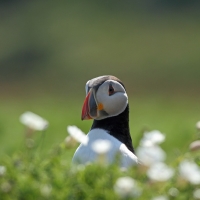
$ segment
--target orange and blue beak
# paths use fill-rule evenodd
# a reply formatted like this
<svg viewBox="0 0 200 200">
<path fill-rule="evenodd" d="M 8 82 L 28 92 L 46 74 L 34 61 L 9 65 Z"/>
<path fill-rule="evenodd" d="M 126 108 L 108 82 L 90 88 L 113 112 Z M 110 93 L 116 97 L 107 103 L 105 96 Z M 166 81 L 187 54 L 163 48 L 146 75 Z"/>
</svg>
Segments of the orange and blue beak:
<svg viewBox="0 0 200 200">
<path fill-rule="evenodd" d="M 95 88 L 91 88 L 87 94 L 86 99 L 85 97 L 84 103 L 82 109 L 81 119 L 84 120 L 94 119 L 98 120 L 103 118 L 109 115 L 105 112 L 103 104 L 99 102 L 97 102 L 95 95 L 96 95 L 96 91 Z"/>
<path fill-rule="evenodd" d="M 91 88 L 88 93 L 84 101 L 84 103 L 82 108 L 82 112 L 81 119 L 84 120 L 95 119 L 97 116 L 97 105 L 94 95 L 95 95 L 94 93 L 95 91 Z"/>
</svg>

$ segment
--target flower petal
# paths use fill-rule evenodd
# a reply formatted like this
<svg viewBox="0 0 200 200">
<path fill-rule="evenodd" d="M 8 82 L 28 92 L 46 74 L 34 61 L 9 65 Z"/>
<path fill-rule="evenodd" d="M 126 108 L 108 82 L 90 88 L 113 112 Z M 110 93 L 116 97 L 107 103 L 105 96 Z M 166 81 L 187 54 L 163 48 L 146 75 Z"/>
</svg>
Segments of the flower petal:
<svg viewBox="0 0 200 200">
<path fill-rule="evenodd" d="M 44 119 L 38 115 L 29 111 L 28 111 L 24 113 L 20 116 L 20 122 L 31 129 L 41 131 L 46 130 L 49 124 L 48 121 Z"/>
<path fill-rule="evenodd" d="M 75 126 L 68 126 L 67 129 L 68 132 L 71 136 L 72 137 L 77 141 L 85 145 L 88 143 L 88 139 L 84 132 L 77 127 Z"/>
<path fill-rule="evenodd" d="M 122 177 L 118 178 L 114 186 L 114 189 L 117 194 L 121 197 L 123 198 L 130 197 L 137 197 L 141 195 L 142 191 L 140 187 L 139 188 L 135 180 L 130 177 L 126 176 L 127 177 Z"/>
<path fill-rule="evenodd" d="M 108 140 L 99 139 L 97 140 L 96 140 L 93 142 L 91 148 L 92 146 L 93 151 L 97 153 L 98 154 L 105 154 L 111 149 L 112 145 L 110 141 Z"/>
<path fill-rule="evenodd" d="M 165 163 L 159 162 L 157 163 L 156 163 L 152 165 L 151 166 L 148 170 L 147 173 L 147 175 L 151 180 L 156 181 L 166 181 L 170 179 L 174 174 L 174 170 L 166 165 Z"/>
<path fill-rule="evenodd" d="M 200 169 L 199 167 L 195 162 L 187 160 L 184 160 L 180 163 L 179 168 L 179 172 L 181 177 L 190 182 L 190 183 L 195 185 L 200 184 Z"/>
</svg>

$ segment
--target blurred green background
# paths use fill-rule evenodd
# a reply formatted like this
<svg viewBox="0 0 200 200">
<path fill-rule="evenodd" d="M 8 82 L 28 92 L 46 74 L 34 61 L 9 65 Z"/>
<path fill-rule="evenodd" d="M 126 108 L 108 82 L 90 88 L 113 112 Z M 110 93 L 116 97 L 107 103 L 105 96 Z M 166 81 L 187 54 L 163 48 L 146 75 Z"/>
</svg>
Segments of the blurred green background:
<svg viewBox="0 0 200 200">
<path fill-rule="evenodd" d="M 53 146 L 63 141 L 67 134 L 66 129 L 67 125 L 76 125 L 87 133 L 91 125 L 91 121 L 81 121 L 80 116 L 82 105 L 85 95 L 85 84 L 88 80 L 97 76 L 109 74 L 117 76 L 124 82 L 129 96 L 130 112 L 130 126 L 134 145 L 138 146 L 138 139 L 143 130 L 158 129 L 166 134 L 167 138 L 163 146 L 171 158 L 175 152 L 187 150 L 189 142 L 195 138 L 195 124 L 200 118 L 200 2 L 196 0 L 187 1 L 173 0 L 109 1 L 60 1 L 0 0 L 0 155 L 9 154 L 19 150 L 23 144 L 24 126 L 19 123 L 19 116 L 24 112 L 29 110 L 40 115 L 49 121 L 50 125 L 46 133 L 45 148 L 47 152 Z M 40 137 L 41 133 L 37 133 L 36 137 Z M 70 150 L 69 157 L 74 153 Z"/>
</svg>

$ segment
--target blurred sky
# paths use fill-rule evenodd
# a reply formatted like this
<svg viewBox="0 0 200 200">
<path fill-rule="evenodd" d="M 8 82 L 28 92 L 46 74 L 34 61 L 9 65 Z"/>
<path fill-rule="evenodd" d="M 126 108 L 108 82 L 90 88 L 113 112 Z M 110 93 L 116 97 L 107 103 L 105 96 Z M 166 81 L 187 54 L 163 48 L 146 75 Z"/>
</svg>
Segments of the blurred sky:
<svg viewBox="0 0 200 200">
<path fill-rule="evenodd" d="M 83 94 L 86 81 L 91 78 L 102 75 L 111 74 L 121 78 L 130 92 L 145 93 L 199 94 L 200 88 L 200 1 L 168 0 L 117 1 L 60 1 L 0 0 L 0 88 L 1 96 L 10 97 L 27 93 L 60 93 Z"/>
</svg>

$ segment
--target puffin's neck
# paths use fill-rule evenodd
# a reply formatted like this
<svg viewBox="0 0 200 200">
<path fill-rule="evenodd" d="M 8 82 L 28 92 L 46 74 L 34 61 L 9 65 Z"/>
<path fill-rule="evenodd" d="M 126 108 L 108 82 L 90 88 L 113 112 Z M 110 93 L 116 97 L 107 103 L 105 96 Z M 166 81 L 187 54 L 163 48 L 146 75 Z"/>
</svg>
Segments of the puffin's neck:
<svg viewBox="0 0 200 200">
<path fill-rule="evenodd" d="M 129 150 L 134 153 L 134 149 L 132 143 L 132 141 L 129 129 L 129 106 L 127 105 L 126 109 L 120 114 L 117 116 L 111 117 L 101 120 L 94 120 L 92 125 L 91 130 L 97 128 L 105 129 L 109 134 L 113 136 L 126 145 Z"/>
</svg>

